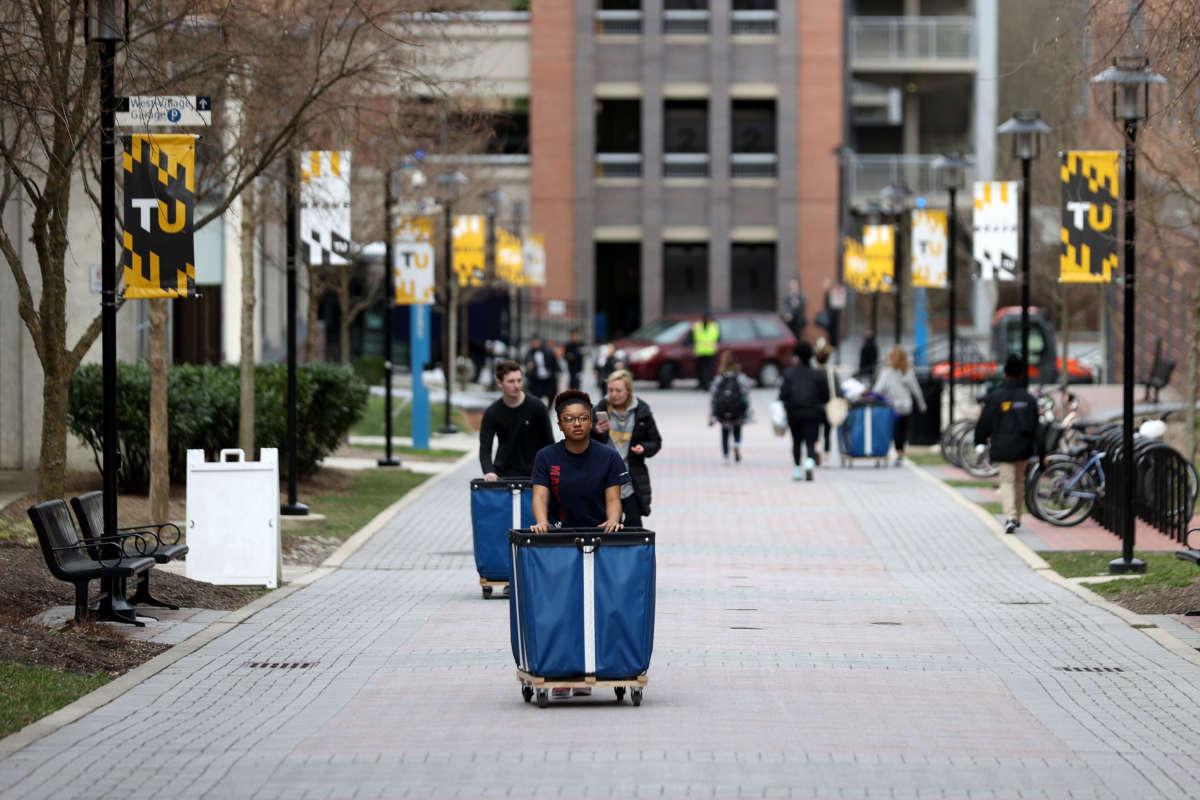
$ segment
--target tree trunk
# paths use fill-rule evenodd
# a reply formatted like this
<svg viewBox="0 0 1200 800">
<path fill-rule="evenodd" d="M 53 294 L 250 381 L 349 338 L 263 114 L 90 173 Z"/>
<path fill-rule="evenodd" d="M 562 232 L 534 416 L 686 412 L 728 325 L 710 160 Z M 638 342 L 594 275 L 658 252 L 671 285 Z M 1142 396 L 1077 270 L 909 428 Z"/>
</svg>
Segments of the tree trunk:
<svg viewBox="0 0 1200 800">
<path fill-rule="evenodd" d="M 319 301 L 322 293 L 323 285 L 320 273 L 320 265 L 307 265 L 308 284 L 307 325 L 305 347 L 305 361 L 311 364 L 324 359 L 319 351 L 318 330 L 318 323 Z"/>
<path fill-rule="evenodd" d="M 255 355 L 254 314 L 256 302 L 255 259 L 255 242 L 257 206 L 254 187 L 249 187 L 243 196 L 241 233 L 242 295 L 240 327 L 240 388 L 238 446 L 245 454 L 247 460 L 256 460 L 255 439 Z"/>
<path fill-rule="evenodd" d="M 149 321 L 150 413 L 149 417 L 150 439 L 150 517 L 155 522 L 167 521 L 170 489 L 169 463 L 168 416 L 167 337 L 168 300 L 160 298 L 149 300 Z"/>
<path fill-rule="evenodd" d="M 64 497 L 65 490 L 68 396 L 69 379 L 60 353 L 43 363 L 43 401 L 42 432 L 38 471 L 37 497 L 39 501 Z"/>
</svg>

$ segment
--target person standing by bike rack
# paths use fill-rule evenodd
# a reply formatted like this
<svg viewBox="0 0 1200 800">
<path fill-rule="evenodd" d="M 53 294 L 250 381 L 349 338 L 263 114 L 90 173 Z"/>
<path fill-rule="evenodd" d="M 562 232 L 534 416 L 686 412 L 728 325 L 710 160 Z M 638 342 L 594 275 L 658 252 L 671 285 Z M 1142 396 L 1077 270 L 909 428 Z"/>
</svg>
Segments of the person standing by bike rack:
<svg viewBox="0 0 1200 800">
<path fill-rule="evenodd" d="M 990 460 L 998 466 L 1001 500 L 1005 517 L 1004 532 L 1012 535 L 1020 525 L 1021 508 L 1024 502 L 1025 475 L 1028 462 L 1037 449 L 1037 436 L 1039 421 L 1037 402 L 1024 386 L 1022 380 L 1026 370 L 1025 363 L 1019 356 L 1010 355 L 1005 362 L 1003 382 L 989 397 L 975 428 L 974 441 L 978 452 L 990 444 Z"/>
</svg>

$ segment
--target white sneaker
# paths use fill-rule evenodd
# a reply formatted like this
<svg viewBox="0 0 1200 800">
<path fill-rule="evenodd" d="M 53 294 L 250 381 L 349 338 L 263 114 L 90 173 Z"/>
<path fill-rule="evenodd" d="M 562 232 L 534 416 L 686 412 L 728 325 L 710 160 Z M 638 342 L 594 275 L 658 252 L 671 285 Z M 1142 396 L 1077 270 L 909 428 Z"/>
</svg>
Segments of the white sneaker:
<svg viewBox="0 0 1200 800">
<path fill-rule="evenodd" d="M 794 469 L 793 476 L 793 480 L 799 481 L 804 479 L 804 468 L 798 465 Z"/>
<path fill-rule="evenodd" d="M 729 466 L 731 462 L 730 463 L 730 458 L 728 455 L 724 455 L 722 459 L 722 464 L 725 466 Z"/>
<path fill-rule="evenodd" d="M 813 471 L 815 467 L 814 459 L 810 457 L 806 459 L 804 467 L 805 480 L 809 481 L 813 481 Z"/>
<path fill-rule="evenodd" d="M 1004 534 L 1014 534 L 1020 524 L 1014 518 L 1009 518 L 1005 520 L 1004 529 Z"/>
</svg>

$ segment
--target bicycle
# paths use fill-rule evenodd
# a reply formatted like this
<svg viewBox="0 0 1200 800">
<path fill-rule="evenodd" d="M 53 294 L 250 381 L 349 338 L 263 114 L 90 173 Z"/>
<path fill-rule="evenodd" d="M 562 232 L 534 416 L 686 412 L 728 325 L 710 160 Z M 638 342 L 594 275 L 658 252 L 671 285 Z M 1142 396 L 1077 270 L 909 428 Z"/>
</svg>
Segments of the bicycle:
<svg viewBox="0 0 1200 800">
<path fill-rule="evenodd" d="M 1082 465 L 1070 456 L 1051 456 L 1044 467 L 1039 465 L 1033 468 L 1027 483 L 1032 489 L 1026 499 L 1032 513 L 1039 518 L 1056 526 L 1065 527 L 1076 525 L 1088 517 L 1096 503 L 1104 496 L 1107 480 L 1101 461 L 1107 454 L 1102 451 L 1094 451 Z"/>
</svg>

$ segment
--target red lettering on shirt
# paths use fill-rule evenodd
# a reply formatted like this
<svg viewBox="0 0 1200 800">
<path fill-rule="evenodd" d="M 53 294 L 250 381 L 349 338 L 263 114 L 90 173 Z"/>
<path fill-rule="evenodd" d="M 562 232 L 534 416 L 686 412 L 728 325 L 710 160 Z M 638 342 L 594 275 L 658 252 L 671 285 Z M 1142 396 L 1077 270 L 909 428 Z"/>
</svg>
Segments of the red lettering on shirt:
<svg viewBox="0 0 1200 800">
<path fill-rule="evenodd" d="M 560 521 L 565 521 L 565 510 L 562 504 L 559 492 L 561 477 L 561 465 L 551 465 L 549 470 L 550 478 L 550 489 L 554 496 L 556 502 L 559 506 L 559 513 Z"/>
</svg>

